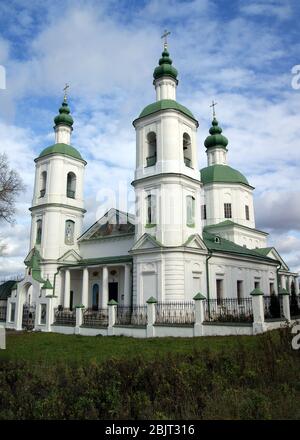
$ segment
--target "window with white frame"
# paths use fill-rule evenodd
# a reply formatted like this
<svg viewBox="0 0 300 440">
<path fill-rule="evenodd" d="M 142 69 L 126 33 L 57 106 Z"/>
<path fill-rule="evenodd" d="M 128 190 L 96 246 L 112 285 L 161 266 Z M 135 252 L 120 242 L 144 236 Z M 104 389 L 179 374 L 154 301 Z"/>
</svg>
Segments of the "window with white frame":
<svg viewBox="0 0 300 440">
<path fill-rule="evenodd" d="M 227 218 L 232 218 L 232 207 L 231 203 L 224 203 L 224 217 Z"/>
</svg>

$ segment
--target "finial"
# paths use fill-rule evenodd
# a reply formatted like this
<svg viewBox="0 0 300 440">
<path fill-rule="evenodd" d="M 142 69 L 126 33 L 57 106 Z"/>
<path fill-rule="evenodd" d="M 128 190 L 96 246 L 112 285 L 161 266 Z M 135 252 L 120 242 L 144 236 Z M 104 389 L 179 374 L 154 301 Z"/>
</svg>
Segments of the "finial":
<svg viewBox="0 0 300 440">
<path fill-rule="evenodd" d="M 170 35 L 171 32 L 166 30 L 165 30 L 162 36 L 161 35 L 161 39 L 164 39 L 164 50 L 166 50 L 168 46 L 167 38 L 169 34 Z"/>
<path fill-rule="evenodd" d="M 213 118 L 217 117 L 216 116 L 215 109 L 216 104 L 217 105 L 216 101 L 215 103 L 213 99 L 212 103 L 213 104 L 209 106 L 213 108 Z"/>
<path fill-rule="evenodd" d="M 66 83 L 64 89 L 63 87 L 64 95 L 64 102 L 68 101 L 67 100 L 67 91 L 70 86 L 68 86 L 70 85 Z"/>
</svg>

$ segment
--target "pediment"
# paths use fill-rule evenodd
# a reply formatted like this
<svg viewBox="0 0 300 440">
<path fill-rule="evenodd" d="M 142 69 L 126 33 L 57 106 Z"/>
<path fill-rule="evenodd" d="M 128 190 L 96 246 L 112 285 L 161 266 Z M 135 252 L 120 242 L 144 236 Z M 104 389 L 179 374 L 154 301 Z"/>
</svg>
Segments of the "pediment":
<svg viewBox="0 0 300 440">
<path fill-rule="evenodd" d="M 282 269 L 289 271 L 289 268 L 278 252 L 275 248 L 271 248 L 268 254 L 267 253 L 267 257 L 280 261 L 282 265 Z"/>
<path fill-rule="evenodd" d="M 133 251 L 136 250 L 146 249 L 161 248 L 162 246 L 154 237 L 146 233 L 141 237 L 140 237 L 136 243 L 134 245 L 131 250 Z"/>
<path fill-rule="evenodd" d="M 79 262 L 82 258 L 75 250 L 71 249 L 72 250 L 67 251 L 64 255 L 59 258 L 58 261 L 64 263 L 75 263 Z"/>
<path fill-rule="evenodd" d="M 204 242 L 198 233 L 194 235 L 190 236 L 188 239 L 184 244 L 185 247 L 196 248 L 196 249 L 207 250 L 207 248 Z"/>
</svg>

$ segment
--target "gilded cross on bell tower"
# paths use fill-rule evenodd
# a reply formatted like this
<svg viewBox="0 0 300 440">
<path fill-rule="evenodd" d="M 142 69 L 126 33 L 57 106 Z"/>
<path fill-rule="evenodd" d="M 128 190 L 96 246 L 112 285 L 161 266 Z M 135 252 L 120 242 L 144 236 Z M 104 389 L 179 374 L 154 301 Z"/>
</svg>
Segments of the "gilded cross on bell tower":
<svg viewBox="0 0 300 440">
<path fill-rule="evenodd" d="M 216 116 L 215 109 L 216 104 L 217 105 L 216 101 L 215 103 L 213 99 L 212 103 L 213 104 L 209 106 L 213 108 L 213 118 L 217 117 Z"/>
<path fill-rule="evenodd" d="M 64 100 L 66 103 L 67 99 L 67 91 L 70 86 L 68 86 L 70 85 L 66 83 L 64 89 L 63 87 L 64 95 Z"/>
<path fill-rule="evenodd" d="M 170 35 L 171 32 L 166 30 L 165 30 L 162 36 L 161 37 L 163 40 L 164 38 L 164 49 L 167 49 L 168 45 L 168 43 L 167 39 L 168 35 Z"/>
</svg>

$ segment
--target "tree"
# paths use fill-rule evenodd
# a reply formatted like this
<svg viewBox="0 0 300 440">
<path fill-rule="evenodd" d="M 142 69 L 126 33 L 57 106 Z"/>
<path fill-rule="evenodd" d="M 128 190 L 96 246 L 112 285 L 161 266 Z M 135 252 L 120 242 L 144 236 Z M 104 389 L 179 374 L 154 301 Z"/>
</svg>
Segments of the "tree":
<svg viewBox="0 0 300 440">
<path fill-rule="evenodd" d="M 9 223 L 13 223 L 16 209 L 15 206 L 16 197 L 24 190 L 24 186 L 21 178 L 17 172 L 9 167 L 8 160 L 6 154 L 2 153 L 0 155 L 0 220 L 3 220 Z"/>
</svg>

